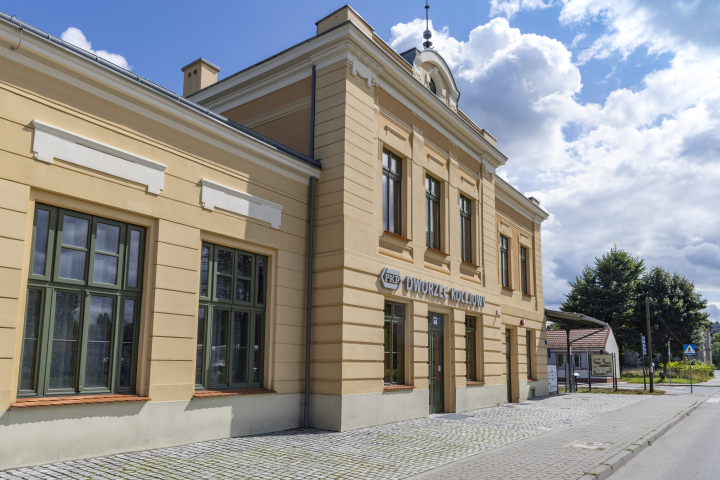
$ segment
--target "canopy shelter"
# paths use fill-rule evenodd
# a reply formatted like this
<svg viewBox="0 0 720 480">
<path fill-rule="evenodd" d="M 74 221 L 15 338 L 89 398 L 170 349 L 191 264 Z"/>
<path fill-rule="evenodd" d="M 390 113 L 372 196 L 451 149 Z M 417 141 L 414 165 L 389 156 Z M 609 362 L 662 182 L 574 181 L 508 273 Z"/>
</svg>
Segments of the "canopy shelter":
<svg viewBox="0 0 720 480">
<path fill-rule="evenodd" d="M 566 331 L 567 347 L 567 356 L 565 382 L 565 391 L 569 392 L 571 384 L 571 365 L 573 363 L 568 360 L 572 358 L 572 343 L 576 342 L 599 331 L 609 328 L 609 324 L 583 314 L 568 312 L 557 311 L 545 309 L 545 316 L 547 321 L 552 322 Z M 592 329 L 592 333 L 570 340 L 570 330 L 575 330 L 578 329 Z"/>
</svg>

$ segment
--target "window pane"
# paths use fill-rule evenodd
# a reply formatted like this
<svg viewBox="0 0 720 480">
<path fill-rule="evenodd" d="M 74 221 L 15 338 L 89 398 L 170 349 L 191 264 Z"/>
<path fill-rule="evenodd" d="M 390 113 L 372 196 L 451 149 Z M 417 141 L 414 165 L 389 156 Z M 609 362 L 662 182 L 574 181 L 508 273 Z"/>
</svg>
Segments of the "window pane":
<svg viewBox="0 0 720 480">
<path fill-rule="evenodd" d="M 210 384 L 214 386 L 225 386 L 227 383 L 227 372 L 226 367 L 229 314 L 229 310 L 215 309 L 213 317 L 211 352 L 210 379 Z"/>
<path fill-rule="evenodd" d="M 85 369 L 84 386 L 88 388 L 99 387 L 109 387 L 109 375 L 112 328 L 114 299 L 107 297 L 92 296 L 90 302 L 88 324 L 88 331 L 85 362 Z"/>
<path fill-rule="evenodd" d="M 132 388 L 132 364 L 134 353 L 134 336 L 135 326 L 134 322 L 135 316 L 135 299 L 124 299 L 123 316 L 121 352 L 119 379 L 119 387 L 124 388 Z"/>
<path fill-rule="evenodd" d="M 391 359 L 392 328 L 392 323 L 386 321 L 384 325 L 384 383 L 392 383 L 391 370 L 392 370 Z"/>
<path fill-rule="evenodd" d="M 251 302 L 251 281 L 247 280 L 237 279 L 236 301 L 241 302 Z"/>
<path fill-rule="evenodd" d="M 237 384 L 247 384 L 248 355 L 248 340 L 249 318 L 249 313 L 235 311 L 233 321 L 233 354 L 232 377 L 232 383 Z"/>
<path fill-rule="evenodd" d="M 30 289 L 28 293 L 26 318 L 24 332 L 24 337 L 19 390 L 35 390 L 35 385 L 34 379 L 35 374 L 40 323 L 42 319 L 42 290 Z"/>
<path fill-rule="evenodd" d="M 86 219 L 64 215 L 62 235 L 62 244 L 64 245 L 85 248 L 87 247 L 88 220 Z"/>
<path fill-rule="evenodd" d="M 59 272 L 59 276 L 66 279 L 81 280 L 85 280 L 85 266 L 86 252 L 78 250 L 63 248 L 61 249 Z"/>
<path fill-rule="evenodd" d="M 264 327 L 263 316 L 260 314 L 255 314 L 255 321 L 254 340 L 253 349 L 253 379 L 252 377 L 253 384 L 262 384 L 262 378 L 261 378 L 263 359 L 263 331 Z"/>
<path fill-rule="evenodd" d="M 219 274 L 232 275 L 233 252 L 225 250 L 219 249 L 217 251 L 217 273 Z"/>
<path fill-rule="evenodd" d="M 394 195 L 392 205 L 392 211 L 391 211 L 393 227 L 392 233 L 401 234 L 400 216 L 401 208 L 401 184 L 396 181 L 392 181 L 393 187 L 393 193 Z"/>
<path fill-rule="evenodd" d="M 77 346 L 79 335 L 80 321 L 81 295 L 63 292 L 56 292 L 56 300 L 50 366 L 49 389 L 74 388 L 76 379 L 77 363 Z"/>
<path fill-rule="evenodd" d="M 93 281 L 97 283 L 113 284 L 117 284 L 118 257 L 101 254 L 95 254 L 93 270 Z"/>
<path fill-rule="evenodd" d="M 382 158 L 382 165 L 387 169 L 389 169 L 389 154 L 387 151 L 383 151 Z"/>
<path fill-rule="evenodd" d="M 404 322 L 393 322 L 393 343 L 392 347 L 393 351 L 393 368 L 392 373 L 393 383 L 404 383 Z"/>
<path fill-rule="evenodd" d="M 218 299 L 231 300 L 232 298 L 232 277 L 218 275 L 216 278 L 216 296 Z"/>
<path fill-rule="evenodd" d="M 200 297 L 208 297 L 209 286 L 208 282 L 209 278 L 210 249 L 208 246 L 207 246 L 203 246 L 201 250 L 201 261 L 200 284 Z"/>
<path fill-rule="evenodd" d="M 36 219 L 35 242 L 33 257 L 33 262 L 32 275 L 45 275 L 47 252 L 49 233 L 49 229 L 50 211 L 38 209 Z"/>
<path fill-rule="evenodd" d="M 118 226 L 101 223 L 97 223 L 97 227 L 95 245 L 95 250 L 110 253 L 119 254 L 119 241 L 120 229 Z"/>
<path fill-rule="evenodd" d="M 138 287 L 139 269 L 140 244 L 141 234 L 138 230 L 130 230 L 130 237 L 129 254 L 128 265 L 128 287 Z"/>
<path fill-rule="evenodd" d="M 238 253 L 237 256 L 237 276 L 240 277 L 248 278 L 252 277 L 252 257 Z"/>
<path fill-rule="evenodd" d="M 206 313 L 207 309 L 203 307 L 200 307 L 198 313 L 198 329 L 197 338 L 196 361 L 196 369 L 195 384 L 202 384 L 203 361 L 204 355 L 205 327 Z"/>
<path fill-rule="evenodd" d="M 257 295 L 257 304 L 264 305 L 265 301 L 265 266 L 266 262 L 264 257 L 257 257 L 258 269 L 258 273 L 256 281 Z"/>
<path fill-rule="evenodd" d="M 395 221 L 394 212 L 396 208 L 395 204 L 396 200 L 396 182 L 389 180 L 388 183 L 388 231 L 395 233 L 396 231 L 396 226 Z"/>
<path fill-rule="evenodd" d="M 383 231 L 389 231 L 388 201 L 388 184 L 390 180 L 385 173 L 382 177 L 382 199 L 383 221 Z"/>
</svg>

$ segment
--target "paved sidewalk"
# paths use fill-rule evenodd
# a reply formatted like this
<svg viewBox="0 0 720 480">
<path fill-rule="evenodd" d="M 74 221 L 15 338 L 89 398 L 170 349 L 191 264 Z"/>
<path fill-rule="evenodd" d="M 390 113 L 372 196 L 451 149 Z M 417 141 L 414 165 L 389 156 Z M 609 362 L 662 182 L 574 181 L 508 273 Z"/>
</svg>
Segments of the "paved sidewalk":
<svg viewBox="0 0 720 480">
<path fill-rule="evenodd" d="M 554 431 L 445 466 L 417 476 L 412 480 L 435 479 L 450 479 L 454 480 L 477 479 L 491 480 L 495 479 L 522 478 L 540 480 L 564 480 L 607 478 L 627 460 L 661 435 L 671 422 L 678 419 L 678 415 L 703 402 L 708 395 L 696 394 L 645 397 L 646 401 L 592 418 L 570 427 Z"/>
<path fill-rule="evenodd" d="M 340 433 L 315 430 L 294 430 L 258 436 L 224 439 L 180 446 L 0 472 L 0 479 L 225 479 L 229 478 L 266 479 L 398 479 L 429 472 L 434 477 L 449 478 L 577 478 L 588 470 L 580 465 L 597 465 L 601 459 L 637 440 L 653 428 L 703 397 L 687 395 L 654 397 L 621 395 L 573 394 L 543 398 L 512 405 L 488 408 L 460 414 L 436 415 L 426 418 Z M 612 443 L 602 451 L 563 447 L 567 442 L 590 440 Z M 554 472 L 550 477 L 533 476 L 544 471 Z M 556 474 L 555 467 L 562 469 L 564 476 Z M 571 469 L 570 463 L 581 462 Z"/>
</svg>

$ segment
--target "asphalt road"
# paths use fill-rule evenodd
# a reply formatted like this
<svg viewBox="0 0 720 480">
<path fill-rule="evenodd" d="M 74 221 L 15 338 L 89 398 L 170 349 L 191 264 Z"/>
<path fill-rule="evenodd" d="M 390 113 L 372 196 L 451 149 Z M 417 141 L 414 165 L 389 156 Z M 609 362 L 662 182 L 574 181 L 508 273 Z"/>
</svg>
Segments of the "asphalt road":
<svg viewBox="0 0 720 480">
<path fill-rule="evenodd" d="M 648 447 L 612 476 L 612 480 L 673 480 L 689 478 L 695 480 L 717 480 L 720 476 L 720 394 L 720 388 L 704 386 L 693 388 L 695 393 L 713 394 L 712 396 L 693 413 L 675 426 L 653 444 Z"/>
</svg>

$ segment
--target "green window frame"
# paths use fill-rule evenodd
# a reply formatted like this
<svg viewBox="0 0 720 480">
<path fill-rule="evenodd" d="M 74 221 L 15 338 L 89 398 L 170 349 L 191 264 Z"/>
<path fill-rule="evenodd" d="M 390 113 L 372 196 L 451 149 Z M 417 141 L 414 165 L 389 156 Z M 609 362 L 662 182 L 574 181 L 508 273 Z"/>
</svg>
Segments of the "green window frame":
<svg viewBox="0 0 720 480">
<path fill-rule="evenodd" d="M 386 301 L 384 305 L 384 381 L 385 385 L 403 385 L 405 381 L 405 317 L 406 307 L 404 304 Z"/>
<path fill-rule="evenodd" d="M 426 196 L 426 246 L 437 250 L 441 250 L 440 237 L 440 181 L 427 174 L 425 178 Z"/>
<path fill-rule="evenodd" d="M 17 397 L 89 394 L 134 393 L 135 389 L 144 261 L 145 228 L 104 218 L 42 204 L 35 204 L 32 245 Z"/>
<path fill-rule="evenodd" d="M 466 350 L 466 376 L 467 380 L 474 381 L 478 380 L 477 369 L 477 342 L 476 338 L 477 334 L 477 318 L 466 315 L 465 322 Z"/>
<path fill-rule="evenodd" d="M 520 261 L 521 289 L 523 294 L 529 294 L 528 281 L 527 248 L 523 246 L 520 246 Z"/>
<path fill-rule="evenodd" d="M 266 285 L 268 262 L 267 257 L 249 252 L 220 245 L 203 242 L 201 247 L 200 294 L 198 313 L 195 381 L 197 390 L 231 388 L 261 388 L 264 376 L 265 324 L 267 289 Z"/>
<path fill-rule="evenodd" d="M 533 333 L 530 331 L 526 331 L 526 346 L 527 368 L 527 379 L 533 379 L 534 377 L 532 367 L 533 369 L 532 354 L 533 346 L 534 342 L 533 337 Z"/>
<path fill-rule="evenodd" d="M 503 287 L 510 288 L 509 271 L 509 241 L 507 237 L 500 235 L 500 262 L 501 284 Z"/>
<path fill-rule="evenodd" d="M 460 195 L 459 203 L 461 234 L 461 260 L 472 264 L 472 220 L 472 201 L 463 195 Z"/>
<path fill-rule="evenodd" d="M 385 149 L 382 154 L 382 170 L 383 174 L 382 179 L 383 230 L 399 235 L 402 235 L 401 219 L 402 215 L 402 200 L 401 196 L 402 172 L 402 161 L 400 157 Z"/>
</svg>

